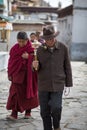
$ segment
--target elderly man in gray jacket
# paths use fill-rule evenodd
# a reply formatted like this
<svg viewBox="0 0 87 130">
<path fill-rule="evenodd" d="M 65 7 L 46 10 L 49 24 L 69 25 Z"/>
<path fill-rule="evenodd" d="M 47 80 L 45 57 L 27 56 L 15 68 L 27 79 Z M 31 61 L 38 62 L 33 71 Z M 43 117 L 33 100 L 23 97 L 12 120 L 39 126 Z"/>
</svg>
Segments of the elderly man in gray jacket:
<svg viewBox="0 0 87 130">
<path fill-rule="evenodd" d="M 33 63 L 33 68 L 37 70 L 38 72 L 38 88 L 39 94 L 40 108 L 40 112 L 43 122 L 43 124 L 44 130 L 52 130 L 52 128 L 55 130 L 61 130 L 60 125 L 61 116 L 62 108 L 62 98 L 64 87 L 72 87 L 72 73 L 70 61 L 68 50 L 66 46 L 60 42 L 55 39 L 57 38 L 55 38 L 59 33 L 54 31 L 54 30 L 53 26 L 48 26 L 44 28 L 43 29 L 43 34 L 42 38 L 46 39 L 45 40 L 45 44 L 41 45 L 38 49 L 37 52 L 37 56 L 38 60 L 34 60 Z"/>
</svg>

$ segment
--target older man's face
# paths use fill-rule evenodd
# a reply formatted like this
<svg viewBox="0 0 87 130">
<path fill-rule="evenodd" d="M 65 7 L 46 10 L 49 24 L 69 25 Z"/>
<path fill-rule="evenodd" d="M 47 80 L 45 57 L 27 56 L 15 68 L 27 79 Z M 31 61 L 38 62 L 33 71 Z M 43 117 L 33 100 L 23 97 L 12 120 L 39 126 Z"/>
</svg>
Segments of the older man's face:
<svg viewBox="0 0 87 130">
<path fill-rule="evenodd" d="M 47 45 L 47 46 L 52 47 L 54 46 L 55 42 L 55 38 L 53 37 L 45 40 Z"/>
</svg>

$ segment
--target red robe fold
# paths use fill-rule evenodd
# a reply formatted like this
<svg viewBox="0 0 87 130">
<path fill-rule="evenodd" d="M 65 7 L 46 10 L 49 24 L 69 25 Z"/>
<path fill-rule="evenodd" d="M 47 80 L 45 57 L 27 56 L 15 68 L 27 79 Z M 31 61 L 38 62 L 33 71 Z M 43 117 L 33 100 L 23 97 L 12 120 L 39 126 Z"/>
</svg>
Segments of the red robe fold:
<svg viewBox="0 0 87 130">
<path fill-rule="evenodd" d="M 10 88 L 9 93 L 9 95 L 6 108 L 9 110 L 15 110 L 21 112 L 25 111 L 25 110 L 34 108 L 38 106 L 38 102 L 37 89 L 37 73 L 32 71 L 32 67 L 31 64 L 32 66 L 33 55 L 33 51 L 34 51 L 32 47 L 31 48 L 31 43 L 28 41 L 26 45 L 24 47 L 20 47 L 18 43 L 14 45 L 10 51 L 10 57 L 8 63 L 8 77 L 9 75 L 12 79 Z M 23 60 L 22 55 L 24 52 L 28 52 L 29 53 L 29 57 L 28 59 L 24 59 Z"/>
</svg>

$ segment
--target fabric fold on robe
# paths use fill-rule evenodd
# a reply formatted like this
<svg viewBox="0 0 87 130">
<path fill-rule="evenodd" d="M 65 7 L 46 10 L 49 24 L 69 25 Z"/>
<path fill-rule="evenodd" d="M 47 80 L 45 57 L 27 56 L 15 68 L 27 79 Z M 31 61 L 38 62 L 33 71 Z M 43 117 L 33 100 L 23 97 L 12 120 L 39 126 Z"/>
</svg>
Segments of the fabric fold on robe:
<svg viewBox="0 0 87 130">
<path fill-rule="evenodd" d="M 37 72 L 34 71 L 33 73 L 31 65 L 32 63 L 33 58 L 34 57 L 30 56 L 28 62 L 28 70 L 27 83 L 27 98 L 31 98 L 35 96 L 37 96 Z"/>
</svg>

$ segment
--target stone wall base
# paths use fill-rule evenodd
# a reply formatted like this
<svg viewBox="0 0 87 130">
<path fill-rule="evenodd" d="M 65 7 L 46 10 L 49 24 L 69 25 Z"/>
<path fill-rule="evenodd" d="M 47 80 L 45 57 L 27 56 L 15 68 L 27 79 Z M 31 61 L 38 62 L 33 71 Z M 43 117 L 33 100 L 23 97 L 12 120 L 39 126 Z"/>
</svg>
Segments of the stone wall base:
<svg viewBox="0 0 87 130">
<path fill-rule="evenodd" d="M 71 55 L 70 53 L 71 57 L 71 60 L 74 61 L 85 61 L 86 63 L 87 59 L 87 43 L 72 43 L 70 51 Z"/>
<path fill-rule="evenodd" d="M 8 61 L 9 56 L 8 52 L 3 52 L 5 51 L 1 52 L 0 53 L 0 71 L 5 70 L 3 69 L 7 69 Z"/>
</svg>

